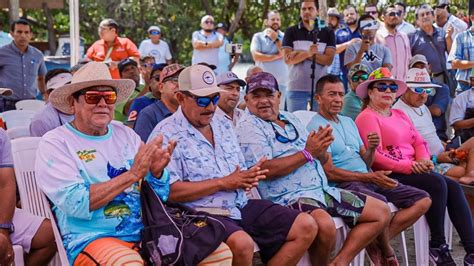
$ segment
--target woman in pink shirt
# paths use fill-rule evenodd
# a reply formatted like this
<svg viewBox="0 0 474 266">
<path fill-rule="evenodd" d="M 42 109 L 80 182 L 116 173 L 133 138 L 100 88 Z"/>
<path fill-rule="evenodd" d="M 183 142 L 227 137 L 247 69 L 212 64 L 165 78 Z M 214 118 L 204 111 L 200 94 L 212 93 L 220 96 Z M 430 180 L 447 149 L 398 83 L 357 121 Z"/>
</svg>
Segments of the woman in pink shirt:
<svg viewBox="0 0 474 266">
<path fill-rule="evenodd" d="M 379 68 L 371 73 L 368 80 L 356 87 L 356 93 L 364 102 L 363 110 L 355 121 L 365 145 L 367 147 L 367 135 L 372 132 L 376 132 L 380 137 L 380 143 L 376 150 L 375 158 L 372 168 L 376 170 L 392 170 L 391 177 L 406 185 L 410 185 L 428 192 L 432 199 L 432 205 L 425 215 L 431 232 L 430 249 L 430 259 L 437 265 L 455 265 L 446 242 L 444 228 L 445 211 L 447 207 L 452 222 L 459 234 L 467 254 L 464 260 L 467 265 L 474 263 L 474 231 L 472 217 L 465 197 L 461 187 L 457 182 L 432 171 L 434 166 L 431 161 L 426 142 L 417 131 L 409 118 L 402 111 L 391 108 L 396 98 L 403 94 L 407 88 L 406 84 L 402 81 L 393 79 L 388 68 Z"/>
</svg>

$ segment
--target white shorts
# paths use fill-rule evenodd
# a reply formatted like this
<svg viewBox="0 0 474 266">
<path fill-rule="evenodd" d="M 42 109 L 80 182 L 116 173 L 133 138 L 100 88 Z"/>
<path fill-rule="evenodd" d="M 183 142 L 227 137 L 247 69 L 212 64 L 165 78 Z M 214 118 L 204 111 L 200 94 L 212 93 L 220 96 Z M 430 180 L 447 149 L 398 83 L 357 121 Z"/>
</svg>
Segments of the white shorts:
<svg viewBox="0 0 474 266">
<path fill-rule="evenodd" d="M 13 245 L 21 245 L 26 253 L 29 253 L 31 246 L 32 240 L 36 234 L 45 217 L 36 216 L 32 214 L 27 211 L 21 209 L 15 208 L 13 219 L 13 224 L 15 228 L 14 232 L 10 236 Z"/>
</svg>

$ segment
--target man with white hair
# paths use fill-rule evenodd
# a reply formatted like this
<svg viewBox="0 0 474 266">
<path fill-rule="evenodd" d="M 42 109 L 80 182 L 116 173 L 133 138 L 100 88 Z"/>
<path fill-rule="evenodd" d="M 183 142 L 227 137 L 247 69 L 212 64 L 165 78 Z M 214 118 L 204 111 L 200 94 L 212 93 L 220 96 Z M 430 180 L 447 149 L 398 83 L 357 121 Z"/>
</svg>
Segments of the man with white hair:
<svg viewBox="0 0 474 266">
<path fill-rule="evenodd" d="M 215 22 L 213 17 L 209 15 L 205 15 L 205 16 L 201 18 L 201 30 L 194 32 L 192 36 L 193 55 L 192 56 L 192 64 L 205 63 L 212 65 L 217 66 L 218 64 L 219 47 L 223 44 L 223 35 L 215 31 Z"/>
</svg>

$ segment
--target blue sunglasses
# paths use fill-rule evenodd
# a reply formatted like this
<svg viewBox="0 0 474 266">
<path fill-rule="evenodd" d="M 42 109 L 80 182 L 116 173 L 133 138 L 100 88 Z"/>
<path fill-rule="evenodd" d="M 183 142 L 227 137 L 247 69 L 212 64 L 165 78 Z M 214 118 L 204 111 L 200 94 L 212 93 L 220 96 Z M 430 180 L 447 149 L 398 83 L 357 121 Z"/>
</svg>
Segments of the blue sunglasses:
<svg viewBox="0 0 474 266">
<path fill-rule="evenodd" d="M 411 88 L 413 92 L 418 93 L 416 94 L 421 94 L 426 93 L 426 94 L 431 96 L 435 95 L 436 92 L 435 89 L 431 88 L 427 88 L 418 87 L 414 88 Z"/>
<path fill-rule="evenodd" d="M 396 84 L 389 84 L 382 83 L 372 86 L 377 89 L 380 92 L 384 92 L 389 88 L 392 93 L 396 93 L 398 90 L 398 85 Z"/>
<path fill-rule="evenodd" d="M 211 97 L 212 96 L 197 96 L 186 92 L 185 95 L 194 99 L 196 103 L 199 107 L 204 107 L 204 108 L 210 105 L 211 101 L 213 104 L 214 105 L 216 105 L 220 98 L 220 95 L 218 94 L 215 95 Z"/>
<path fill-rule="evenodd" d="M 277 141 L 284 144 L 291 142 L 293 142 L 299 138 L 299 134 L 295 126 L 290 122 L 286 120 L 280 120 L 286 124 L 287 125 L 291 126 L 295 132 L 295 137 L 290 139 L 290 138 L 283 135 L 278 132 L 275 127 L 273 123 L 271 121 L 270 123 L 274 132 L 275 136 Z"/>
</svg>

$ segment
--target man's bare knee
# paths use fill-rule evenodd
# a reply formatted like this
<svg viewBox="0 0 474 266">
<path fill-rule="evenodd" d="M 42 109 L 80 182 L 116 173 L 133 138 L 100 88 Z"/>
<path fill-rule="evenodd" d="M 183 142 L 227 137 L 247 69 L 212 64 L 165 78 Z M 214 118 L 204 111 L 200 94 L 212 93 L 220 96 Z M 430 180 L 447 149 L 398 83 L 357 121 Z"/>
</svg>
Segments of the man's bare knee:
<svg viewBox="0 0 474 266">
<path fill-rule="evenodd" d="M 253 240 L 248 234 L 243 231 L 237 231 L 229 236 L 226 242 L 227 246 L 228 245 L 232 252 L 234 258 L 241 258 L 246 257 L 253 256 L 255 242 Z"/>
</svg>

